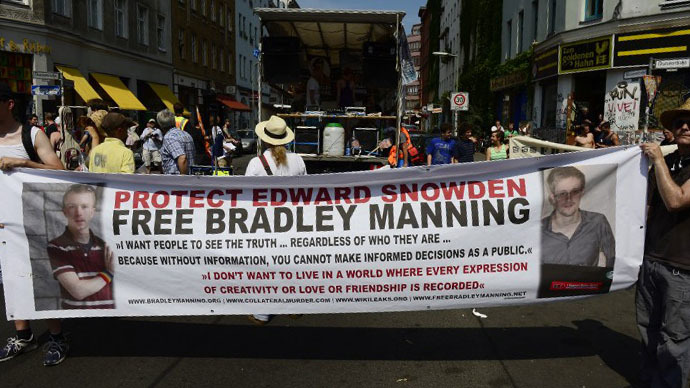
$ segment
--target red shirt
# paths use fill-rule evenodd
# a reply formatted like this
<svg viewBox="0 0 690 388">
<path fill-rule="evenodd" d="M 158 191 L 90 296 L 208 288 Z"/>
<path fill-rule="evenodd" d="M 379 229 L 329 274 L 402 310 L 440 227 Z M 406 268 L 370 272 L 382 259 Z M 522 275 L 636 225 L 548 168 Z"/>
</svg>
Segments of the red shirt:
<svg viewBox="0 0 690 388">
<path fill-rule="evenodd" d="M 73 272 L 82 280 L 96 278 L 99 272 L 106 270 L 105 263 L 105 242 L 90 231 L 90 241 L 85 245 L 74 240 L 70 231 L 66 228 L 62 235 L 49 242 L 47 249 L 53 271 L 53 275 L 56 279 L 59 274 Z M 114 309 L 114 303 L 111 282 L 97 292 L 81 300 L 77 300 L 60 284 L 63 309 Z"/>
</svg>

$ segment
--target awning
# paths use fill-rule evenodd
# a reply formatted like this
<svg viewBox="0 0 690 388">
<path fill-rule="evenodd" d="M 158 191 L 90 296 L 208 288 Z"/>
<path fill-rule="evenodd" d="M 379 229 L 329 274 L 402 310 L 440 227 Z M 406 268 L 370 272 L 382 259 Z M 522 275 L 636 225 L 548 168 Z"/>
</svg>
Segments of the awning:
<svg viewBox="0 0 690 388">
<path fill-rule="evenodd" d="M 152 89 L 155 93 L 169 110 L 173 111 L 173 105 L 179 101 L 179 100 L 170 89 L 167 85 L 151 82 L 147 82 Z M 190 115 L 190 113 L 186 108 L 183 115 Z"/>
<path fill-rule="evenodd" d="M 102 99 L 98 94 L 91 86 L 86 78 L 81 74 L 79 70 L 71 67 L 61 66 L 56 66 L 59 71 L 63 74 L 64 78 L 74 82 L 74 88 L 79 95 L 85 102 L 94 99 Z"/>
<path fill-rule="evenodd" d="M 239 111 L 251 111 L 251 108 L 244 104 L 226 97 L 219 96 L 218 95 L 217 100 L 227 106 L 229 109 Z"/>
<path fill-rule="evenodd" d="M 98 83 L 115 102 L 121 110 L 147 110 L 146 108 L 126 86 L 118 77 L 110 75 L 98 73 L 90 73 Z"/>
</svg>

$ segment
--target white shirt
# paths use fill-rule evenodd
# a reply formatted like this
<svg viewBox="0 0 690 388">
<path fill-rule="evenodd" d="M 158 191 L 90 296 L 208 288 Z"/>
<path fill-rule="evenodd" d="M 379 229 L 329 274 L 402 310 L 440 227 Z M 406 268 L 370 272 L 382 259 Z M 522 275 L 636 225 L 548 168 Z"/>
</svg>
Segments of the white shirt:
<svg viewBox="0 0 690 388">
<path fill-rule="evenodd" d="M 222 133 L 222 129 L 221 127 L 216 125 L 211 128 L 211 141 L 212 143 L 215 142 L 215 139 L 219 133 Z"/>
<path fill-rule="evenodd" d="M 314 106 L 318 106 L 320 103 L 320 86 L 318 82 L 315 78 L 311 77 L 307 83 L 307 93 L 306 104 L 307 108 Z M 311 93 L 312 89 L 314 92 L 314 100 L 311 99 Z"/>
<path fill-rule="evenodd" d="M 496 132 L 499 128 L 495 126 L 492 126 L 491 128 L 491 132 Z M 500 127 L 501 132 L 504 132 L 505 131 L 503 127 Z"/>
<path fill-rule="evenodd" d="M 146 136 L 151 135 L 152 136 L 148 137 L 143 145 L 143 149 L 153 151 L 159 150 L 162 143 L 163 135 L 161 130 L 157 128 L 146 127 L 142 133 L 141 138 L 145 138 Z M 155 135 L 159 135 L 156 138 Z M 156 140 L 153 140 L 155 136 Z"/>
<path fill-rule="evenodd" d="M 274 159 L 269 149 L 263 153 L 267 161 L 274 176 L 288 176 L 307 175 L 306 168 L 303 160 L 300 155 L 289 152 L 287 154 L 287 165 L 283 165 L 277 167 Z M 249 163 L 246 169 L 245 176 L 266 176 L 267 174 L 259 157 L 254 157 Z"/>
<path fill-rule="evenodd" d="M 0 157 L 10 157 L 24 159 L 30 159 L 30 158 L 23 144 L 20 140 L 20 143 L 13 145 L 0 145 Z M 31 131 L 31 136 L 32 142 L 35 146 L 35 141 L 37 134 L 40 130 L 39 128 L 33 127 Z"/>
</svg>

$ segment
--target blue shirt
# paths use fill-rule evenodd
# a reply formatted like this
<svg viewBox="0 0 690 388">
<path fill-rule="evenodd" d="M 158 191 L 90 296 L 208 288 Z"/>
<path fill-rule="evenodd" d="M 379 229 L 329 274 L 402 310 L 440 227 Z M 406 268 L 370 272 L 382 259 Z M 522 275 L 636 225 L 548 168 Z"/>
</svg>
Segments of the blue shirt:
<svg viewBox="0 0 690 388">
<path fill-rule="evenodd" d="M 162 162 L 163 173 L 171 175 L 179 175 L 180 173 L 177 163 L 177 158 L 182 155 L 186 155 L 188 167 L 194 165 L 194 157 L 195 153 L 194 142 L 190 134 L 177 128 L 171 128 L 165 135 L 160 151 Z"/>
<path fill-rule="evenodd" d="M 456 144 L 456 140 L 451 138 L 444 140 L 441 137 L 432 139 L 426 151 L 428 155 L 432 155 L 432 164 L 436 165 L 439 164 L 450 164 L 452 160 L 453 153 Z"/>
</svg>

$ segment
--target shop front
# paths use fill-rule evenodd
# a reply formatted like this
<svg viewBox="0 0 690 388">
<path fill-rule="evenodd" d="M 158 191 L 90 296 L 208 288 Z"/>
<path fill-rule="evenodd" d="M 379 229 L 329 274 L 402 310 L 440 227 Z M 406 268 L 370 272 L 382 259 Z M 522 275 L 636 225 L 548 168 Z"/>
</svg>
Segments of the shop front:
<svg viewBox="0 0 690 388">
<path fill-rule="evenodd" d="M 490 90 L 495 93 L 497 112 L 496 117 L 503 122 L 506 126 L 510 123 L 514 124 L 515 128 L 519 128 L 519 123 L 528 119 L 530 112 L 528 105 L 528 101 L 527 82 L 529 77 L 527 71 L 518 71 L 502 76 L 491 79 L 490 84 Z"/>
</svg>

